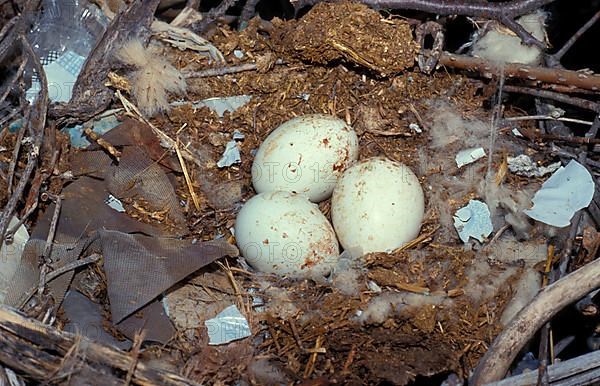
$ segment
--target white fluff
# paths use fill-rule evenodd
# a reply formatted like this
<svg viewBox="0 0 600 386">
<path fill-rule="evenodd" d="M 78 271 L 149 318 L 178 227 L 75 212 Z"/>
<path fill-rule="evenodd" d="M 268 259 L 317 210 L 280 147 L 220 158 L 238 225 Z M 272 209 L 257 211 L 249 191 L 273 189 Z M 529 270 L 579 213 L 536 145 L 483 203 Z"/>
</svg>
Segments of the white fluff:
<svg viewBox="0 0 600 386">
<path fill-rule="evenodd" d="M 480 39 L 476 41 L 473 47 L 472 55 L 490 60 L 491 61 L 503 63 L 518 63 L 534 65 L 540 63 L 542 51 L 538 46 L 528 46 L 522 43 L 521 39 L 512 32 L 501 26 L 497 26 L 486 33 Z M 545 24 L 546 14 L 540 10 L 531 14 L 522 16 L 516 20 L 520 25 L 537 39 L 541 41 L 545 41 Z"/>
</svg>

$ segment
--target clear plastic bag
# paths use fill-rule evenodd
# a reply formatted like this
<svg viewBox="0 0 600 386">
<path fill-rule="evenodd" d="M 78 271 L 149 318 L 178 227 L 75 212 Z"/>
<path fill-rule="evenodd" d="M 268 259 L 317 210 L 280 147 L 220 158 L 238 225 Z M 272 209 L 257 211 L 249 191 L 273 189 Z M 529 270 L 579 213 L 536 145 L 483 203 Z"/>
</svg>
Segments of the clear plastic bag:
<svg viewBox="0 0 600 386">
<path fill-rule="evenodd" d="M 43 0 L 41 10 L 28 37 L 45 70 L 48 82 L 49 99 L 53 102 L 66 102 L 70 100 L 72 93 L 72 88 L 80 72 L 87 57 L 106 29 L 108 20 L 97 6 L 91 4 L 86 0 Z M 40 87 L 36 74 L 32 72 L 32 84 L 27 93 L 27 97 L 30 102 L 34 100 Z"/>
</svg>

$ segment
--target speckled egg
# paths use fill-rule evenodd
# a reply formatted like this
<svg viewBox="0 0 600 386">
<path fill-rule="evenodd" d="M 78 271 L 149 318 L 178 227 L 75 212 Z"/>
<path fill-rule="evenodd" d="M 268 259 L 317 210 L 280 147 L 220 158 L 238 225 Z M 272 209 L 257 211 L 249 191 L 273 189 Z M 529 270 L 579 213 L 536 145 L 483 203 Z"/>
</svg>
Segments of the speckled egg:
<svg viewBox="0 0 600 386">
<path fill-rule="evenodd" d="M 357 163 L 350 167 L 339 180 L 333 193 L 331 211 L 333 225 L 340 243 L 344 249 L 361 254 L 373 252 L 386 252 L 398 248 L 418 235 L 424 214 L 424 195 L 417 177 L 406 165 L 383 158 L 371 158 Z"/>
<path fill-rule="evenodd" d="M 326 199 L 330 196 L 339 177 L 358 158 L 358 139 L 354 130 L 342 120 L 333 116 L 318 114 L 311 114 L 297 117 L 285 122 L 268 135 L 257 151 L 252 168 L 252 182 L 257 193 L 276 191 L 286 191 L 306 195 L 312 202 L 319 202 Z"/>
<path fill-rule="evenodd" d="M 325 275 L 329 273 L 339 257 L 339 249 L 334 230 L 317 205 L 310 202 L 306 196 L 292 193 L 279 191 L 258 194 L 246 202 L 236 218 L 235 233 L 237 244 L 243 256 L 252 267 L 262 272 L 299 277 L 315 277 L 312 275 Z"/>
</svg>

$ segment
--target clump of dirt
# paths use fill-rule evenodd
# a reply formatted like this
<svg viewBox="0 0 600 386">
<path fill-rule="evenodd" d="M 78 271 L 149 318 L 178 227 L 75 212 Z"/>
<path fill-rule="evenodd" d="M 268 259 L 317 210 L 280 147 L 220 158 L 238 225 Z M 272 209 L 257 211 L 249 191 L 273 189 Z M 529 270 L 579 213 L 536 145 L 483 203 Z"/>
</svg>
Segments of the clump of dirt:
<svg viewBox="0 0 600 386">
<path fill-rule="evenodd" d="M 383 19 L 379 13 L 363 4 L 347 3 L 336 4 L 320 3 L 313 7 L 301 20 L 290 22 L 274 22 L 275 26 L 280 28 L 275 37 L 277 49 L 286 54 L 312 63 L 327 64 L 340 59 L 368 68 L 384 76 L 398 73 L 412 66 L 419 47 L 412 37 L 411 28 L 406 21 L 399 19 Z"/>
</svg>

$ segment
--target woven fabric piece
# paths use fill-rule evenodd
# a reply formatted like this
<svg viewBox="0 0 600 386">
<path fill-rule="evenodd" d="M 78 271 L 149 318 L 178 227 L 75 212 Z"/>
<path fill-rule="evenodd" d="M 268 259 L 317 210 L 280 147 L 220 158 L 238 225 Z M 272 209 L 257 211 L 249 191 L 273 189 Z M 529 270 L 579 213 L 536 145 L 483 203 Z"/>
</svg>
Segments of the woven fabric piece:
<svg viewBox="0 0 600 386">
<path fill-rule="evenodd" d="M 165 170 L 156 159 L 151 159 L 149 153 L 165 159 L 164 152 L 159 154 L 157 138 L 148 138 L 148 131 L 129 122 L 106 133 L 106 137 L 122 144 L 120 162 L 116 162 L 102 150 L 90 146 L 90 150 L 75 155 L 72 160 L 73 172 L 78 178 L 63 189 L 60 213 L 50 257 L 52 269 L 58 269 L 82 257 L 97 253 L 102 254 L 113 324 L 131 338 L 137 329 L 146 329 L 146 339 L 166 343 L 175 331 L 157 299 L 162 293 L 193 272 L 219 258 L 226 256 L 237 256 L 238 249 L 223 241 L 197 243 L 173 238 L 187 233 L 186 220 Z M 51 222 L 56 206 L 52 203 L 38 221 L 26 246 L 20 263 L 5 300 L 9 305 L 20 306 L 39 284 L 41 263 Z M 108 206 L 105 202 L 110 193 L 120 199 L 142 200 L 157 210 L 166 211 L 169 224 L 150 225 L 137 220 Z M 57 304 L 61 304 L 75 272 L 69 271 L 49 282 L 47 288 Z M 137 139 L 142 146 L 135 145 Z"/>
<path fill-rule="evenodd" d="M 111 311 L 114 324 L 118 323 L 125 317 L 136 311 L 143 306 L 194 271 L 225 255 L 237 255 L 237 249 L 224 241 L 216 241 L 193 244 L 189 241 L 172 239 L 156 238 L 110 231 L 101 231 L 100 236 L 103 254 L 105 258 L 104 267 L 108 283 L 108 294 L 111 301 Z"/>
</svg>

